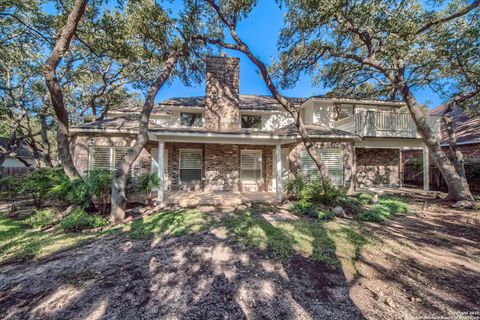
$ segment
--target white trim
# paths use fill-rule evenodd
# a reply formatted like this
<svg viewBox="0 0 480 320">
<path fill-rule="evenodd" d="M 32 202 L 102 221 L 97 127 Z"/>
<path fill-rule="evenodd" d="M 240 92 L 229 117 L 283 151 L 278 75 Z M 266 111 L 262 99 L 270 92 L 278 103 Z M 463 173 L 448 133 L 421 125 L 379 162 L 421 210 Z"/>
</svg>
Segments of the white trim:
<svg viewBox="0 0 480 320">
<path fill-rule="evenodd" d="M 163 205 L 164 199 L 165 178 L 164 165 L 165 148 L 165 144 L 163 141 L 159 141 L 158 143 L 157 158 L 158 156 L 157 167 L 157 174 L 159 179 L 159 183 L 157 200 L 158 204 Z"/>
<path fill-rule="evenodd" d="M 205 132 L 178 132 L 172 131 L 168 132 L 154 131 L 150 131 L 149 136 L 150 139 L 156 141 L 159 139 L 166 142 L 175 142 L 178 140 L 171 140 L 175 138 L 189 137 L 193 140 L 196 138 L 200 138 L 205 143 L 204 138 L 215 138 L 232 140 L 232 139 L 249 141 L 263 139 L 268 140 L 263 144 L 274 145 L 278 143 L 270 140 L 280 140 L 281 144 L 294 142 L 302 137 L 299 134 L 295 135 L 284 135 L 266 134 L 264 133 L 260 134 L 253 131 L 251 134 L 245 133 L 240 134 L 233 132 L 231 134 L 227 133 Z M 82 128 L 71 128 L 70 133 L 118 133 L 137 134 L 137 130 L 115 129 L 102 129 L 96 128 L 92 129 Z M 362 139 L 358 136 L 353 134 L 348 136 L 336 135 L 325 135 L 321 136 L 315 135 L 309 135 L 310 138 L 319 139 L 334 139 L 355 140 L 359 141 Z M 163 138 L 167 136 L 168 141 Z M 206 142 L 209 143 L 216 143 L 214 142 Z"/>
</svg>

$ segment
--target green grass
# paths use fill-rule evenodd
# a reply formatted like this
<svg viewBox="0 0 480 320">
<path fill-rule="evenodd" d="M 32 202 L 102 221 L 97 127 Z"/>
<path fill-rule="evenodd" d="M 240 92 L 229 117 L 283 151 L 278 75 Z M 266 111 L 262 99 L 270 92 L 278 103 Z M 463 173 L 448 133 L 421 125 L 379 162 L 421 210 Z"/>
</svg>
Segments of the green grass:
<svg viewBox="0 0 480 320">
<path fill-rule="evenodd" d="M 214 219 L 206 213 L 195 210 L 182 210 L 178 211 L 164 212 L 137 220 L 130 224 L 129 233 L 132 238 L 141 239 L 154 237 L 158 238 L 162 238 L 170 236 L 177 236 L 195 233 L 205 229 L 214 223 Z"/>
<path fill-rule="evenodd" d="M 94 239 L 98 236 L 94 234 L 85 234 L 65 233 L 58 231 L 38 231 L 29 229 L 27 225 L 19 221 L 4 217 L 0 217 L 0 262 L 11 259 L 40 257 L 48 255 L 64 249 L 74 247 Z"/>
<path fill-rule="evenodd" d="M 241 244 L 266 251 L 271 257 L 284 261 L 288 260 L 296 253 L 322 263 L 328 267 L 334 268 L 344 261 L 350 262 L 358 258 L 361 246 L 366 243 L 366 239 L 356 230 L 352 226 L 342 225 L 350 222 L 338 221 L 306 220 L 307 219 L 270 222 L 266 221 L 258 214 L 256 208 L 238 212 L 234 215 L 227 217 L 225 223 L 228 230 L 237 237 Z"/>
<path fill-rule="evenodd" d="M 34 228 L 44 228 L 53 225 L 57 221 L 57 217 L 56 216 L 52 211 L 53 210 L 46 208 L 48 209 L 39 210 L 35 210 L 32 215 L 25 219 L 26 223 Z"/>
<path fill-rule="evenodd" d="M 103 231 L 88 233 L 73 232 L 69 230 L 78 230 L 79 225 L 84 225 L 85 219 L 73 216 L 73 220 L 68 222 L 69 227 L 74 225 L 73 229 L 66 228 L 70 232 L 66 232 L 59 226 L 64 220 L 59 223 L 58 227 L 46 231 L 34 230 L 27 222 L 0 216 L 0 263 L 13 259 L 32 258 L 38 258 L 47 256 L 63 250 L 78 246 L 106 236 L 111 236 L 126 233 L 133 238 L 143 238 L 177 236 L 198 232 L 213 224 L 214 219 L 206 213 L 193 210 L 181 210 L 155 214 L 122 226 L 108 227 Z M 96 225 L 97 217 L 92 217 L 95 221 L 87 221 L 90 227 L 92 222 Z M 37 221 L 38 217 L 32 220 Z"/>
<path fill-rule="evenodd" d="M 110 222 L 105 218 L 95 214 L 86 213 L 82 208 L 76 207 L 66 216 L 59 222 L 58 226 L 62 229 L 66 231 L 79 231 L 87 229 L 94 229 L 100 227 L 107 226 Z"/>
<path fill-rule="evenodd" d="M 383 222 L 391 218 L 395 215 L 399 213 L 407 213 L 409 209 L 408 204 L 400 199 L 392 197 L 382 197 L 379 202 L 375 204 L 370 206 L 363 210 L 356 216 L 359 220 L 363 221 L 372 222 Z"/>
</svg>

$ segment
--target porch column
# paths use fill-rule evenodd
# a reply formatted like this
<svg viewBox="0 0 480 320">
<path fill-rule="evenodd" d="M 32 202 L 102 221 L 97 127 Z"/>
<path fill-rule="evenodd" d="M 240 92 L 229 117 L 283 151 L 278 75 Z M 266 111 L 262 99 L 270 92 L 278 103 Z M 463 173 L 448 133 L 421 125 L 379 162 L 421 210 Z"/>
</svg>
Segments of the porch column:
<svg viewBox="0 0 480 320">
<path fill-rule="evenodd" d="M 164 201 L 164 180 L 165 182 L 164 175 L 164 147 L 165 143 L 162 141 L 158 141 L 158 157 L 157 169 L 158 167 L 157 173 L 159 181 L 158 192 L 157 201 L 157 205 L 163 205 Z"/>
<path fill-rule="evenodd" d="M 424 146 L 423 151 L 423 182 L 424 190 L 427 191 L 429 190 L 429 151 L 427 147 L 428 146 Z"/>
<path fill-rule="evenodd" d="M 276 175 L 276 198 L 277 202 L 281 202 L 282 200 L 282 186 L 281 182 L 282 168 L 282 164 L 281 145 L 277 143 L 275 151 Z"/>
</svg>

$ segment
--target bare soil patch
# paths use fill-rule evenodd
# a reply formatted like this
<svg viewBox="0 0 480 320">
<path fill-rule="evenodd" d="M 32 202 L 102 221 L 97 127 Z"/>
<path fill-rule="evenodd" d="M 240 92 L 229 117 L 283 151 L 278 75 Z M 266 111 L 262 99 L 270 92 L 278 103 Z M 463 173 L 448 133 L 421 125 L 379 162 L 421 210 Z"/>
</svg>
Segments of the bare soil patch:
<svg viewBox="0 0 480 320">
<path fill-rule="evenodd" d="M 336 228 L 324 230 L 337 248 L 338 267 L 332 268 L 307 256 L 295 255 L 287 263 L 271 259 L 267 251 L 245 248 L 220 223 L 208 229 L 167 239 L 142 238 L 157 229 L 144 231 L 135 239 L 123 233 L 39 259 L 0 265 L 0 313 L 4 319 L 293 319 L 409 319 L 422 316 L 456 316 L 463 311 L 480 311 L 480 212 L 452 210 L 439 200 L 417 197 L 409 199 L 413 213 L 398 216 L 382 224 L 360 224 L 354 220 L 340 219 L 333 222 Z M 273 224 L 299 220 L 281 208 L 279 212 L 262 212 L 258 215 Z M 356 248 L 342 249 L 337 237 L 346 235 L 357 236 L 350 230 L 360 230 L 367 240 L 356 242 Z M 341 256 L 350 251 L 355 253 L 349 257 Z M 343 261 L 353 261 L 352 265 L 346 265 Z M 211 212 L 216 218 L 219 212 Z"/>
</svg>

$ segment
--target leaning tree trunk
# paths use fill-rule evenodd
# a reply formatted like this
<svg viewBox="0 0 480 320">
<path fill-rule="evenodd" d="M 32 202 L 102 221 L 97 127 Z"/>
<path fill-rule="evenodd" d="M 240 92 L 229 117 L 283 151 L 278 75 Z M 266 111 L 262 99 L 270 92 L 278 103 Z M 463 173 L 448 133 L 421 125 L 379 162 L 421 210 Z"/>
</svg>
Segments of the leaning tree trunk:
<svg viewBox="0 0 480 320">
<path fill-rule="evenodd" d="M 418 133 L 420 134 L 429 151 L 433 161 L 443 175 L 449 190 L 448 199 L 456 201 L 463 200 L 472 200 L 473 198 L 468 187 L 468 183 L 464 183 L 461 176 L 452 163 L 444 153 L 437 138 L 427 123 L 426 116 L 421 110 L 419 105 L 407 84 L 402 83 L 400 86 L 400 91 L 404 100 L 416 125 Z"/>
<path fill-rule="evenodd" d="M 451 113 L 452 109 L 450 105 L 447 110 L 442 116 L 442 120 L 444 123 L 446 131 L 448 136 L 449 146 L 453 156 L 453 163 L 457 172 L 461 179 L 463 186 L 470 194 L 470 190 L 466 175 L 464 164 L 464 158 L 463 154 L 457 146 L 457 141 L 455 132 L 453 127 L 453 123 Z"/>
<path fill-rule="evenodd" d="M 272 80 L 265 64 L 253 54 L 248 45 L 242 41 L 242 40 L 235 31 L 235 26 L 230 24 L 227 19 L 223 16 L 219 8 L 213 1 L 209 1 L 209 3 L 229 29 L 232 37 L 235 41 L 237 45 L 228 45 L 222 42 L 214 41 L 210 41 L 210 43 L 219 45 L 225 48 L 242 52 L 254 63 L 259 70 L 262 77 L 267 87 L 273 96 L 287 112 L 291 115 L 294 120 L 294 124 L 296 127 L 307 152 L 315 163 L 319 170 L 320 176 L 322 180 L 329 182 L 331 181 L 329 171 L 326 165 L 322 161 L 315 149 L 315 145 L 309 137 L 307 129 L 301 116 L 297 109 L 278 91 Z"/>
<path fill-rule="evenodd" d="M 112 184 L 112 190 L 110 220 L 111 222 L 116 223 L 122 221 L 125 217 L 125 211 L 127 200 L 125 193 L 126 182 L 129 170 L 134 161 L 135 161 L 148 141 L 148 128 L 150 115 L 154 105 L 154 99 L 158 92 L 170 75 L 175 66 L 177 60 L 178 60 L 179 55 L 176 51 L 171 53 L 165 64 L 162 72 L 149 89 L 141 113 L 139 123 L 139 130 L 135 144 L 130 148 L 117 169 Z"/>
<path fill-rule="evenodd" d="M 68 111 L 66 110 L 63 92 L 56 74 L 56 69 L 69 48 L 72 39 L 77 29 L 79 23 L 85 12 L 87 6 L 88 0 L 76 0 L 64 26 L 60 29 L 60 34 L 56 41 L 53 49 L 45 64 L 44 71 L 45 81 L 50 94 L 51 102 L 57 118 L 57 135 L 58 153 L 64 170 L 66 174 L 70 179 L 79 178 L 80 176 L 74 165 L 73 159 L 70 151 L 69 126 L 69 120 Z"/>
</svg>

